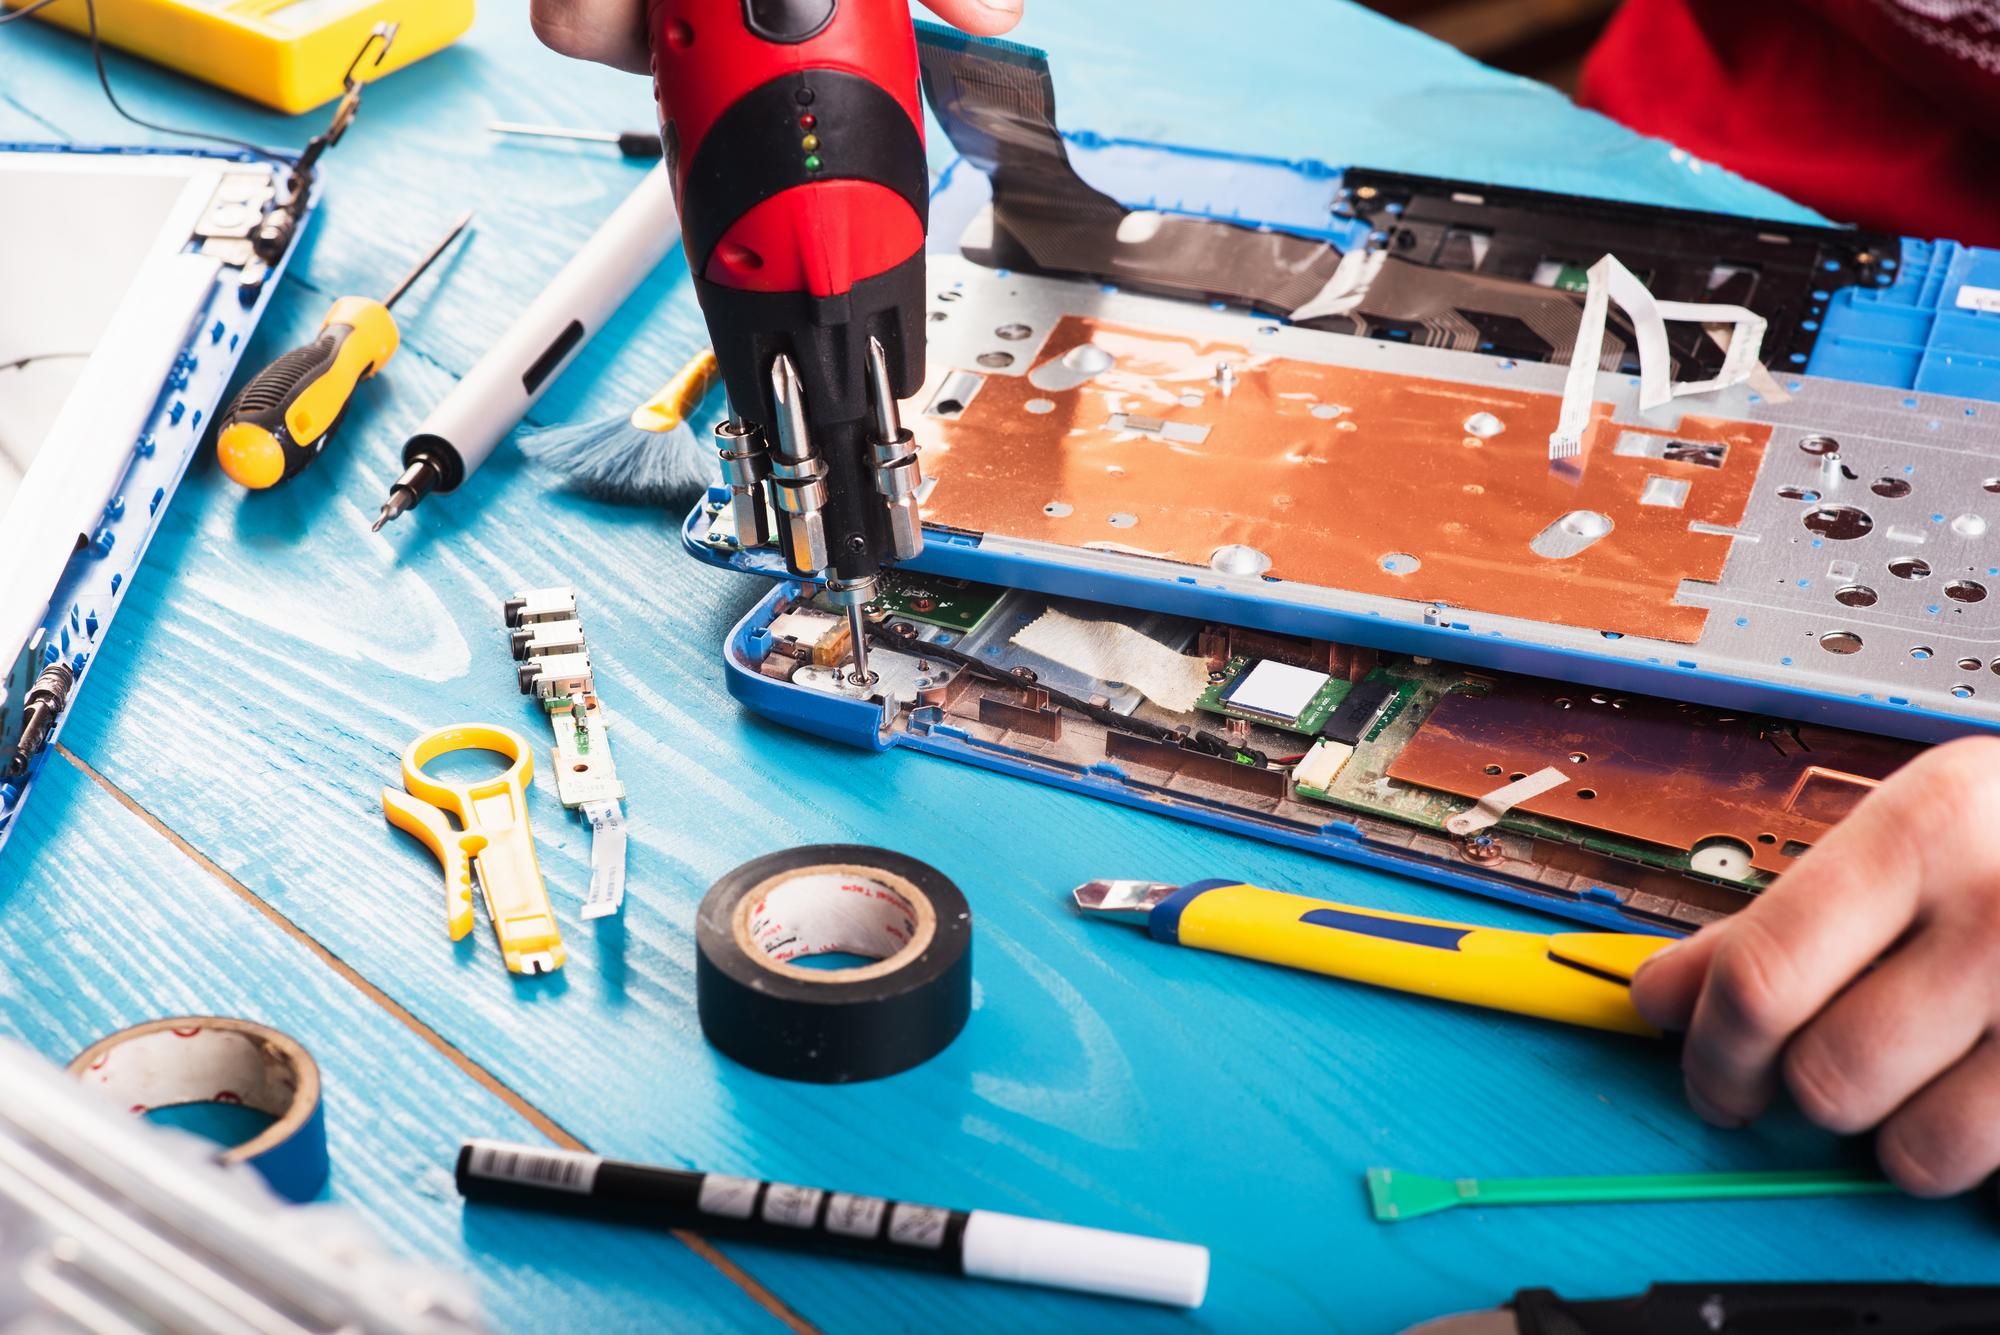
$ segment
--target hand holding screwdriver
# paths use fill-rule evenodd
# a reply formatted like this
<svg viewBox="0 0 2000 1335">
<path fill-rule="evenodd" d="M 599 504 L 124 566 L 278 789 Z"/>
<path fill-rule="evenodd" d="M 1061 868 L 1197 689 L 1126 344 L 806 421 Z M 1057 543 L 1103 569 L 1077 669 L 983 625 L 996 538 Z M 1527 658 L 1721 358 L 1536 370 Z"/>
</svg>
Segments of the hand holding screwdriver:
<svg viewBox="0 0 2000 1335">
<path fill-rule="evenodd" d="M 467 227 L 473 215 L 468 211 L 383 301 L 357 296 L 340 297 L 325 317 L 313 342 L 280 356 L 242 388 L 221 418 L 217 444 L 218 459 L 225 474 L 248 489 L 266 489 L 299 473 L 319 455 L 343 417 L 360 383 L 378 373 L 397 352 L 401 339 L 390 309 Z"/>
</svg>

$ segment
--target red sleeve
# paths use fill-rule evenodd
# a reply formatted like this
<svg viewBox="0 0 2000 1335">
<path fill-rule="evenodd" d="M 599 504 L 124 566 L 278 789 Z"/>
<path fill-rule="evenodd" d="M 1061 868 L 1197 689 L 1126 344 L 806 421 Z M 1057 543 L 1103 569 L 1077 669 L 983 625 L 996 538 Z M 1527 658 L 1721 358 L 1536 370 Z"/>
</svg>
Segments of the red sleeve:
<svg viewBox="0 0 2000 1335">
<path fill-rule="evenodd" d="M 1913 235 L 2000 246 L 2000 9 L 1979 0 L 1627 0 L 1587 64 L 1580 100 L 1645 133 L 1663 137 L 1835 218 Z"/>
</svg>

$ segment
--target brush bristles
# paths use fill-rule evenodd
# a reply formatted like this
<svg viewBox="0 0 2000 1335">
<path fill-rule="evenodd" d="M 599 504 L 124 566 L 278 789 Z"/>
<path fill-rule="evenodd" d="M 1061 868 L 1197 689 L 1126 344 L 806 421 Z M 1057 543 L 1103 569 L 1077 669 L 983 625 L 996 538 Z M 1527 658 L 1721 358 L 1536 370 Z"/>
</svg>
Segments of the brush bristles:
<svg viewBox="0 0 2000 1335">
<path fill-rule="evenodd" d="M 718 477 L 715 453 L 701 445 L 686 424 L 659 434 L 634 429 L 626 416 L 582 425 L 545 428 L 522 435 L 520 446 L 525 457 L 560 479 L 566 488 L 601 500 L 633 505 L 666 506 L 691 501 Z"/>
</svg>

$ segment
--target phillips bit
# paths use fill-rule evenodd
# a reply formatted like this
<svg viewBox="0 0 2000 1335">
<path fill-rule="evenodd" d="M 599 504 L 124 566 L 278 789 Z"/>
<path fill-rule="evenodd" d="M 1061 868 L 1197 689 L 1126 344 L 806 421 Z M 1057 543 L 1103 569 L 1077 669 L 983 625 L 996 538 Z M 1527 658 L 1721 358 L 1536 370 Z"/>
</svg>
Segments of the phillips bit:
<svg viewBox="0 0 2000 1335">
<path fill-rule="evenodd" d="M 774 359 L 771 374 L 776 409 L 776 438 L 771 451 L 770 466 L 775 505 L 785 516 L 788 558 L 794 572 L 815 577 L 830 564 L 823 512 L 826 499 L 826 463 L 817 456 L 808 424 L 802 386 L 790 357 L 781 355 Z"/>
<path fill-rule="evenodd" d="M 870 463 L 876 487 L 887 508 L 892 557 L 905 561 L 920 554 L 924 543 L 916 493 L 923 482 L 913 433 L 903 428 L 885 351 L 879 340 L 871 337 L 866 345 L 871 396 L 875 417 Z"/>
</svg>

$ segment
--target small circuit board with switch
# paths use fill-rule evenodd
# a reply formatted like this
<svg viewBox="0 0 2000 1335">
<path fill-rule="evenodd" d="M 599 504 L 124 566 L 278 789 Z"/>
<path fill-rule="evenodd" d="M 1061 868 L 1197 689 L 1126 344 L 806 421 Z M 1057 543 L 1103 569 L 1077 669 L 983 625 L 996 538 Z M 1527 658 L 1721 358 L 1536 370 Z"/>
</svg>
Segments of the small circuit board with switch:
<svg viewBox="0 0 2000 1335">
<path fill-rule="evenodd" d="M 626 790 L 616 771 L 608 738 L 609 725 L 600 699 L 573 588 L 561 586 L 521 592 L 504 602 L 503 611 L 521 693 L 534 697 L 550 723 L 554 739 L 552 758 L 558 798 L 566 808 L 577 812 L 592 826 L 592 881 L 583 912 L 585 919 L 618 913 L 625 894 L 625 826 L 622 803 Z"/>
</svg>

